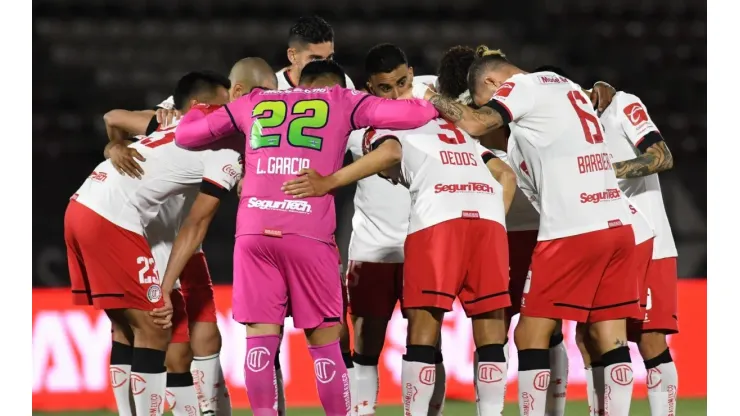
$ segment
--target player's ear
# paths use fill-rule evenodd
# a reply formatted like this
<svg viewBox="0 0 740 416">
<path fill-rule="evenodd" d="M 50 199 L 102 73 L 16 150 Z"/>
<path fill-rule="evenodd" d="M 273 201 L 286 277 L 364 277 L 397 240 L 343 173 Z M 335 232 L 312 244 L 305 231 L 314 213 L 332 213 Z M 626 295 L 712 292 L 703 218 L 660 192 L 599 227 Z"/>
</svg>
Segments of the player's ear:
<svg viewBox="0 0 740 416">
<path fill-rule="evenodd" d="M 372 95 L 375 95 L 374 91 L 369 81 L 365 83 L 367 91 Z"/>
<path fill-rule="evenodd" d="M 413 67 L 410 67 L 409 65 L 408 71 L 408 75 L 409 81 L 413 81 L 414 73 Z"/>
<path fill-rule="evenodd" d="M 297 51 L 296 49 L 291 47 L 287 49 L 287 54 L 288 60 L 292 63 L 290 64 L 295 64 L 297 60 L 296 54 L 297 56 Z"/>
</svg>

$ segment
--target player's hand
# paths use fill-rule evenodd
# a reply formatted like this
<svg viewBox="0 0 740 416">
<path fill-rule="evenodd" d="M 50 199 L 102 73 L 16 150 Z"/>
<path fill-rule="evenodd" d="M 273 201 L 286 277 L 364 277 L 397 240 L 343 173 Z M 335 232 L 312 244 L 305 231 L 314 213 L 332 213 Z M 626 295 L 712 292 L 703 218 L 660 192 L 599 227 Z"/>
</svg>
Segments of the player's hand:
<svg viewBox="0 0 740 416">
<path fill-rule="evenodd" d="M 292 195 L 295 198 L 320 197 L 327 194 L 331 189 L 330 178 L 322 176 L 313 169 L 301 169 L 298 174 L 299 178 L 285 182 L 281 188 L 284 193 L 288 195 Z"/>
<path fill-rule="evenodd" d="M 173 308 L 171 300 L 169 291 L 164 290 L 162 291 L 164 306 L 157 308 L 150 312 L 150 316 L 154 317 L 153 318 L 153 322 L 157 325 L 161 325 L 162 329 L 167 329 L 172 327 Z"/>
<path fill-rule="evenodd" d="M 176 120 L 180 118 L 182 114 L 179 110 L 172 109 L 158 108 L 156 111 L 157 122 L 162 125 L 163 128 L 167 128 Z"/>
<path fill-rule="evenodd" d="M 590 97 L 592 103 L 594 107 L 597 111 L 599 115 L 605 111 L 607 107 L 611 104 L 612 100 L 616 93 L 616 89 L 609 84 L 603 81 L 599 81 L 594 84 Z"/>
<path fill-rule="evenodd" d="M 120 174 L 139 179 L 144 172 L 137 160 L 144 162 L 146 160 L 136 149 L 128 147 L 125 142 L 121 142 L 112 145 L 108 150 L 111 162 L 113 166 Z"/>
</svg>

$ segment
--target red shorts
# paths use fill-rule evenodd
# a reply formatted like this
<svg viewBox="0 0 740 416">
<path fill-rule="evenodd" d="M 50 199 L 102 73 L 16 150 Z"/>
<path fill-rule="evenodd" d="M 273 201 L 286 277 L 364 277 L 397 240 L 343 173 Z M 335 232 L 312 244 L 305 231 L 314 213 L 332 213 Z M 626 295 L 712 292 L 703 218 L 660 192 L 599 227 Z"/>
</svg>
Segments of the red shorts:
<svg viewBox="0 0 740 416">
<path fill-rule="evenodd" d="M 507 233 L 509 248 L 509 277 L 510 275 L 509 290 L 512 304 L 507 310 L 507 317 L 514 316 L 520 312 L 521 303 L 524 287 L 529 270 L 532 258 L 532 254 L 537 244 L 538 230 L 530 230 L 528 231 L 516 231 Z"/>
<path fill-rule="evenodd" d="M 508 268 L 508 247 L 505 227 L 496 222 L 482 219 L 452 219 L 410 234 L 406 240 L 404 250 L 405 255 L 402 308 L 416 308 L 433 307 L 451 311 L 455 297 L 459 298 L 466 313 L 470 317 L 510 306 Z"/>
<path fill-rule="evenodd" d="M 189 334 L 188 315 L 186 311 L 186 303 L 180 290 L 174 289 L 171 293 L 170 298 L 173 306 L 172 329 L 172 336 L 171 343 L 189 343 L 190 339 Z"/>
<path fill-rule="evenodd" d="M 355 316 L 391 319 L 396 303 L 400 300 L 403 281 L 403 263 L 379 263 L 350 261 L 347 273 L 347 283 L 349 295 L 349 313 Z"/>
<path fill-rule="evenodd" d="M 530 271 L 522 300 L 521 314 L 525 316 L 572 320 L 580 322 L 595 322 L 627 318 L 640 318 L 638 286 L 641 276 L 637 276 L 634 265 L 634 236 L 631 226 L 622 226 L 546 241 L 539 241 L 533 253 Z"/>
<path fill-rule="evenodd" d="M 92 305 L 97 309 L 135 309 L 148 311 L 163 305 L 161 288 L 153 256 L 147 241 L 143 236 L 117 226 L 82 204 L 72 200 L 67 207 L 64 222 L 64 230 L 73 301 L 77 305 Z"/>
<path fill-rule="evenodd" d="M 207 322 L 216 323 L 216 309 L 212 282 L 204 252 L 197 252 L 191 257 L 180 275 L 180 281 L 182 293 L 184 298 L 189 322 Z"/>
<path fill-rule="evenodd" d="M 641 332 L 662 332 L 668 334 L 678 333 L 677 310 L 677 261 L 675 257 L 650 260 L 647 270 L 645 283 L 641 288 L 641 302 L 644 306 L 644 315 L 637 325 Z"/>
</svg>

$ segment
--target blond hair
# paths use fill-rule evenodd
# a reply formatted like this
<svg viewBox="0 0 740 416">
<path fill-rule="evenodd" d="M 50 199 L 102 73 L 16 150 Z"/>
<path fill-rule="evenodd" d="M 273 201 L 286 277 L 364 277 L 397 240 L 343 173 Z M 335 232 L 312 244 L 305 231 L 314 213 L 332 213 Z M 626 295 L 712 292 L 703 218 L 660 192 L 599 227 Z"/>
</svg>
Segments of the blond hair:
<svg viewBox="0 0 740 416">
<path fill-rule="evenodd" d="M 506 58 L 506 55 L 501 51 L 503 50 L 497 49 L 493 50 L 488 48 L 486 45 L 479 45 L 476 49 L 476 55 L 477 57 L 482 58 L 488 56 L 498 56 L 502 58 Z"/>
</svg>

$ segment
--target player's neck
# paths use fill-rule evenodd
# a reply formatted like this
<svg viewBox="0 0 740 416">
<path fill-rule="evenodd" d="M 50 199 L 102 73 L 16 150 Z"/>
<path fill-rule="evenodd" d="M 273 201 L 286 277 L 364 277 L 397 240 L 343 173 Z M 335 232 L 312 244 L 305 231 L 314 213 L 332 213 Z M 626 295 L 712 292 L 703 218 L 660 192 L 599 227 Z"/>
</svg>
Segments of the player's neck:
<svg viewBox="0 0 740 416">
<path fill-rule="evenodd" d="M 285 69 L 286 79 L 291 87 L 295 87 L 299 85 L 299 71 L 292 65 L 288 67 Z"/>
</svg>

